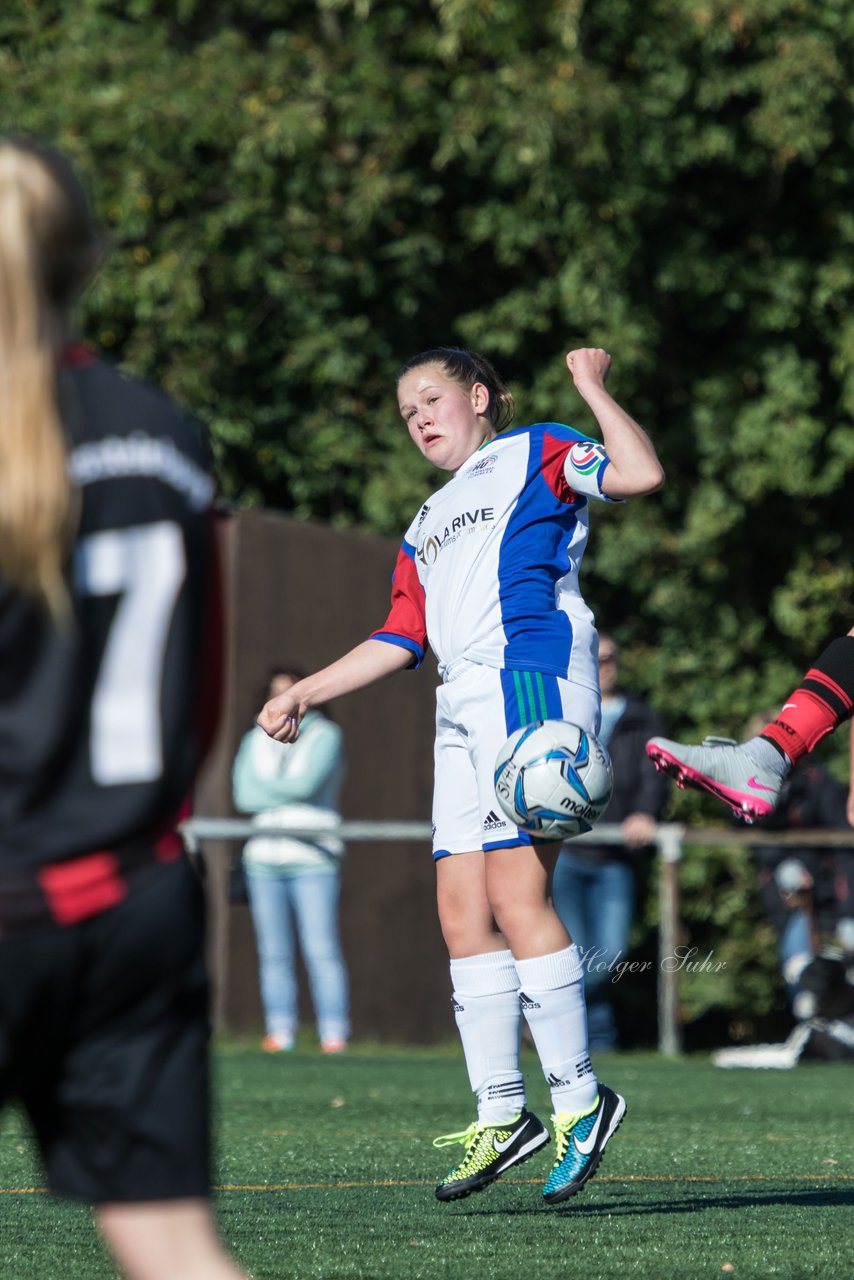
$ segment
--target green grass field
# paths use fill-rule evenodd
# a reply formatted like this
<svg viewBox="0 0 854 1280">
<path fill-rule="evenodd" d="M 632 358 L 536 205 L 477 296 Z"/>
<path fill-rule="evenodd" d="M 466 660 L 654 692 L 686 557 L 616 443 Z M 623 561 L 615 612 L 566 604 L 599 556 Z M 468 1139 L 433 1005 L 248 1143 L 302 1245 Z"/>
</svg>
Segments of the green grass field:
<svg viewBox="0 0 854 1280">
<path fill-rule="evenodd" d="M 720 1071 L 700 1058 L 668 1063 L 649 1054 L 598 1059 L 599 1074 L 628 1098 L 629 1111 L 595 1178 L 578 1198 L 554 1209 L 542 1205 L 539 1192 L 551 1161 L 551 1146 L 487 1191 L 447 1206 L 435 1201 L 432 1186 L 463 1148 L 433 1149 L 432 1136 L 466 1127 L 472 1104 L 458 1051 L 361 1047 L 337 1059 L 308 1051 L 273 1057 L 245 1047 L 221 1047 L 217 1054 L 218 1210 L 224 1236 L 255 1279 L 393 1280 L 482 1277 L 486 1280 L 616 1280 L 621 1277 L 686 1280 L 714 1277 L 844 1280 L 854 1275 L 854 1096 L 850 1066 L 804 1066 L 789 1072 Z M 99 1280 L 115 1275 L 93 1233 L 87 1210 L 46 1197 L 23 1122 L 14 1111 L 0 1117 L 0 1277 L 4 1280 Z M 534 1058 L 526 1058 L 532 1108 L 548 1116 L 547 1093 Z"/>
</svg>

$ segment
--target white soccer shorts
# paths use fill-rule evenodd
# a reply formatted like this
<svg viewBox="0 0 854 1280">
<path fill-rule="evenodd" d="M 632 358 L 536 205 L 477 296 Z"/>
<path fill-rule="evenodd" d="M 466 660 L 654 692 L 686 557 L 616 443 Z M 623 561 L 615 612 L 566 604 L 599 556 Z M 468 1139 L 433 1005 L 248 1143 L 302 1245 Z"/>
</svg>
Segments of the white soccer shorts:
<svg viewBox="0 0 854 1280">
<path fill-rule="evenodd" d="M 510 734 L 527 723 L 547 719 L 566 719 L 596 735 L 600 725 L 599 691 L 552 675 L 499 669 L 462 661 L 455 664 L 450 678 L 437 691 L 434 798 L 433 803 L 433 845 L 434 859 L 470 851 L 531 844 L 533 839 L 506 817 L 497 802 L 494 789 L 494 767 L 499 751 Z"/>
</svg>

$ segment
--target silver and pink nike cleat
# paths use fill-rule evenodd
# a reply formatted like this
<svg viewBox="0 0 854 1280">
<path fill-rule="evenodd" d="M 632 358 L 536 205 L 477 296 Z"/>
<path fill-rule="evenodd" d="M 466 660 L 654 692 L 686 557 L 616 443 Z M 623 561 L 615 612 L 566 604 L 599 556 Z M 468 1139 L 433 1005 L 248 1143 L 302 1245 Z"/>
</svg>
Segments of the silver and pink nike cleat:
<svg viewBox="0 0 854 1280">
<path fill-rule="evenodd" d="M 782 778 L 750 756 L 745 747 L 731 739 L 708 737 L 698 747 L 661 738 L 653 738 L 646 745 L 647 754 L 657 769 L 673 777 L 680 788 L 691 788 L 707 792 L 722 800 L 740 818 L 748 824 L 772 813 L 777 805 Z"/>
</svg>

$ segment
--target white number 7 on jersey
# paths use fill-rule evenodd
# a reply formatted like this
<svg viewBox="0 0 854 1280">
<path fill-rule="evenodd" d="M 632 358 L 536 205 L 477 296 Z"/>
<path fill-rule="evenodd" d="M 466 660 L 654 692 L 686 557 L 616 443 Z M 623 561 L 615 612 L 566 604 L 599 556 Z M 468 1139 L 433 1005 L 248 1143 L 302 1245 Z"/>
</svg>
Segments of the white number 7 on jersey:
<svg viewBox="0 0 854 1280">
<path fill-rule="evenodd" d="M 155 781 L 162 773 L 162 752 L 160 708 L 163 662 L 174 606 L 187 570 L 181 529 L 176 523 L 166 521 L 88 535 L 79 542 L 75 556 L 75 580 L 80 596 L 120 596 L 98 674 L 91 709 L 90 749 L 92 775 L 95 783 L 105 786 Z"/>
</svg>

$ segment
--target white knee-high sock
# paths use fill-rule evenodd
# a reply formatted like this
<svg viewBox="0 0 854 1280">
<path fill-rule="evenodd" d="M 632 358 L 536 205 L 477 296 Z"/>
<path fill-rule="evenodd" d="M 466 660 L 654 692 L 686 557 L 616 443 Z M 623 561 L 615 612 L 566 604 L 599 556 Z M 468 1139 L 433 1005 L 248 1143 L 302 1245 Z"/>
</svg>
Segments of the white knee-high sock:
<svg viewBox="0 0 854 1280">
<path fill-rule="evenodd" d="M 450 961 L 450 968 L 453 987 L 453 1004 L 472 1089 L 477 1097 L 479 1122 L 490 1124 L 504 1124 L 515 1118 L 526 1104 L 525 1087 L 519 1064 L 521 1017 L 518 995 L 518 979 L 511 951 L 505 950 Z"/>
<path fill-rule="evenodd" d="M 545 956 L 516 961 L 515 965 L 521 986 L 520 1003 L 531 1032 L 551 1094 L 555 1115 L 584 1113 L 595 1104 L 598 1090 L 588 1051 L 587 1023 L 583 984 L 583 970 L 578 949 L 574 944 L 564 950 Z"/>
</svg>

